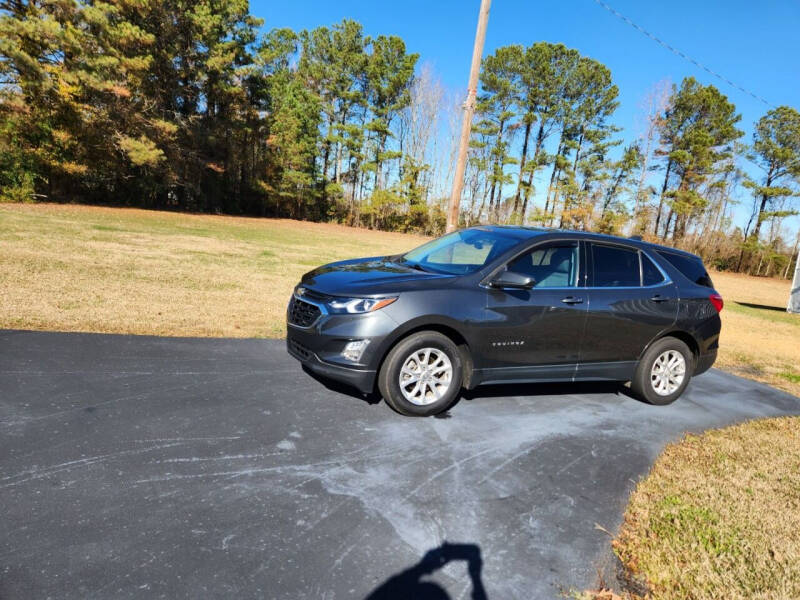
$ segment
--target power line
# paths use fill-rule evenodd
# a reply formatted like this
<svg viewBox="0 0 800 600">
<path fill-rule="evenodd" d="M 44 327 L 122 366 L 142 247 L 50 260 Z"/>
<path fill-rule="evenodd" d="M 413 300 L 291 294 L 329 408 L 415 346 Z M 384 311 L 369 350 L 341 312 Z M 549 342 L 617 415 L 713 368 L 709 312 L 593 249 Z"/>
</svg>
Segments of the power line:
<svg viewBox="0 0 800 600">
<path fill-rule="evenodd" d="M 678 49 L 672 46 L 642 27 L 601 0 L 593 0 L 599 5 L 606 10 L 644 35 L 654 41 L 674 54 L 682 58 L 734 88 L 749 95 L 755 99 L 774 109 L 774 105 L 762 97 L 747 89 L 735 83 L 726 77 L 720 74 L 694 59 Z"/>
</svg>

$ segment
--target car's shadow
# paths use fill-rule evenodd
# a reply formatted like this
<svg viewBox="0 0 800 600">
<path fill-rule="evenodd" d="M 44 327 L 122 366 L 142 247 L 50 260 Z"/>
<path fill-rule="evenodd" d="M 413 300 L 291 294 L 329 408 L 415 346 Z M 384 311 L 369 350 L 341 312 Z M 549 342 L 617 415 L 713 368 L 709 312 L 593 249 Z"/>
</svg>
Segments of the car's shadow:
<svg viewBox="0 0 800 600">
<path fill-rule="evenodd" d="M 482 398 L 518 396 L 552 396 L 569 395 L 620 394 L 635 398 L 629 388 L 623 382 L 609 381 L 594 381 L 590 382 L 559 382 L 492 384 L 479 386 L 471 390 L 463 390 L 461 397 L 465 400 L 470 400 Z"/>
<path fill-rule="evenodd" d="M 588 382 L 522 383 L 494 384 L 479 386 L 471 390 L 463 390 L 455 405 L 462 401 L 470 401 L 483 398 L 492 398 L 516 396 L 552 396 L 575 395 L 606 395 L 611 394 L 622 395 L 639 400 L 624 383 L 611 381 L 596 381 Z M 326 388 L 332 391 L 359 399 L 371 405 L 380 403 L 383 399 L 377 390 L 369 394 L 365 394 L 350 386 L 321 376 L 304 366 L 302 370 Z M 446 418 L 450 416 L 445 412 L 439 418 Z"/>
<path fill-rule="evenodd" d="M 375 391 L 369 394 L 365 394 L 353 387 L 348 385 L 325 377 L 317 374 L 306 366 L 302 365 L 303 371 L 326 388 L 334 392 L 355 397 L 369 404 L 377 404 L 381 402 L 382 398 L 379 392 Z"/>
<path fill-rule="evenodd" d="M 743 302 L 734 301 L 734 303 L 738 305 L 755 309 L 774 311 L 783 313 L 787 312 L 785 307 L 776 306 Z"/>
</svg>

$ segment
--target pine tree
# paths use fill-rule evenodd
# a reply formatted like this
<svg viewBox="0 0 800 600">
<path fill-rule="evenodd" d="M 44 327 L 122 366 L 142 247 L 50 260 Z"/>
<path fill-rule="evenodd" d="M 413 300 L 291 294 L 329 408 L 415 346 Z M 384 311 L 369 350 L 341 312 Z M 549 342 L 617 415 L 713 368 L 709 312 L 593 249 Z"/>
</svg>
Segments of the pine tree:
<svg viewBox="0 0 800 600">
<path fill-rule="evenodd" d="M 665 146 L 663 152 L 668 160 L 656 224 L 658 228 L 663 202 L 667 202 L 669 209 L 663 233 L 664 239 L 668 235 L 673 216 L 675 219 L 673 238 L 678 239 L 685 235 L 689 220 L 705 209 L 706 201 L 702 189 L 732 154 L 733 144 L 743 133 L 735 127 L 741 117 L 736 112 L 735 106 L 713 85 L 703 86 L 690 76 L 684 79 L 680 88 L 674 88 L 668 109 L 662 122 L 660 133 Z M 673 189 L 669 187 L 670 177 L 677 179 L 677 184 Z"/>
<path fill-rule="evenodd" d="M 489 218 L 496 221 L 499 215 L 503 186 L 512 182 L 512 175 L 506 172 L 506 166 L 518 162 L 509 152 L 515 131 L 518 127 L 516 106 L 518 101 L 520 84 L 518 76 L 524 56 L 524 48 L 517 45 L 498 48 L 495 53 L 484 58 L 480 78 L 482 93 L 478 99 L 477 111 L 480 116 L 478 126 L 490 139 L 490 170 L 488 176 L 490 184 L 489 199 Z"/>
<path fill-rule="evenodd" d="M 514 200 L 513 213 L 520 214 L 519 219 L 524 222 L 527 211 L 529 198 L 533 188 L 533 180 L 538 169 L 546 163 L 543 156 L 544 144 L 558 122 L 561 95 L 564 89 L 564 83 L 579 56 L 577 51 L 567 48 L 561 44 L 552 44 L 545 42 L 538 42 L 526 49 L 524 59 L 521 64 L 519 79 L 520 95 L 518 100 L 524 128 L 517 188 Z M 533 155 L 528 158 L 530 138 L 535 126 L 535 131 Z"/>
<path fill-rule="evenodd" d="M 763 184 L 750 186 L 760 202 L 753 237 L 758 240 L 762 224 L 772 216 L 770 208 L 777 199 L 798 195 L 797 185 L 800 181 L 800 113 L 795 109 L 785 105 L 771 110 L 757 122 L 753 136 L 752 159 L 764 172 Z"/>
<path fill-rule="evenodd" d="M 366 68 L 367 94 L 373 118 L 366 126 L 373 136 L 374 189 L 379 190 L 384 187 L 384 162 L 400 158 L 401 153 L 387 149 L 387 142 L 393 135 L 391 128 L 393 120 L 408 104 L 410 100 L 409 90 L 413 79 L 415 67 L 419 54 L 406 54 L 405 42 L 397 36 L 379 36 L 372 41 Z"/>
</svg>

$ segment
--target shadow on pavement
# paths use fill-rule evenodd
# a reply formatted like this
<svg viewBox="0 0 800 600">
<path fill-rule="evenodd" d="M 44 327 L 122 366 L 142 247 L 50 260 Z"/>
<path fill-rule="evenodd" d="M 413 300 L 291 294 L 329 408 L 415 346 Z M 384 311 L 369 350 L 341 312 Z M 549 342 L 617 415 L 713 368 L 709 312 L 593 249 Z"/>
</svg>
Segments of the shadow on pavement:
<svg viewBox="0 0 800 600">
<path fill-rule="evenodd" d="M 621 382 L 607 381 L 595 381 L 591 382 L 574 382 L 509 384 L 483 385 L 471 390 L 464 390 L 451 409 L 463 400 L 470 401 L 474 399 L 515 396 L 543 396 L 609 394 L 621 394 L 637 400 L 628 387 Z M 343 383 L 328 379 L 315 373 L 303 365 L 302 368 L 304 372 L 329 390 L 359 399 L 371 405 L 380 403 L 382 399 L 380 393 L 376 391 L 366 395 L 354 388 Z M 447 412 L 438 418 L 450 418 Z"/>
<path fill-rule="evenodd" d="M 450 600 L 451 596 L 437 583 L 430 581 L 422 581 L 423 577 L 440 569 L 450 562 L 459 560 L 467 562 L 467 568 L 472 585 L 471 599 L 476 600 L 486 600 L 487 597 L 481 577 L 482 561 L 480 547 L 474 544 L 452 544 L 445 542 L 440 546 L 427 552 L 417 564 L 389 578 L 367 596 L 365 600 L 393 600 L 397 599 L 420 600 Z"/>
<path fill-rule="evenodd" d="M 525 396 L 545 396 L 599 394 L 621 394 L 636 399 L 627 386 L 620 382 L 610 381 L 593 381 L 591 382 L 579 382 L 496 384 L 483 385 L 471 390 L 464 390 L 461 397 L 466 400 L 494 397 Z"/>
<path fill-rule="evenodd" d="M 328 379 L 314 372 L 306 366 L 302 364 L 302 369 L 305 373 L 328 389 L 332 391 L 357 398 L 371 405 L 379 403 L 382 399 L 379 393 L 375 391 L 370 394 L 364 394 L 355 388 L 343 383 L 334 380 Z"/>
</svg>

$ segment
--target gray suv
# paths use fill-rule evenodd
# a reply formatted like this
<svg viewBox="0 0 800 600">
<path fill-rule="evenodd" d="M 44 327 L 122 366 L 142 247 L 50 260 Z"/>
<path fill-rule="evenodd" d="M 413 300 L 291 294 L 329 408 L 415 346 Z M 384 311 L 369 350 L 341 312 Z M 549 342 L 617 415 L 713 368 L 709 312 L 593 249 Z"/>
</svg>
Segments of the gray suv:
<svg viewBox="0 0 800 600">
<path fill-rule="evenodd" d="M 405 254 L 348 260 L 324 265 L 305 274 L 295 289 L 287 310 L 287 351 L 312 371 L 371 394 L 376 387 L 390 406 L 402 414 L 424 416 L 443 412 L 455 402 L 462 388 L 471 389 L 481 384 L 597 380 L 630 381 L 632 392 L 651 404 L 668 404 L 680 396 L 692 378 L 710 368 L 716 357 L 721 326 L 719 313 L 724 305 L 699 257 L 689 253 L 633 239 L 579 232 L 521 227 L 481 226 L 450 233 Z"/>
</svg>

